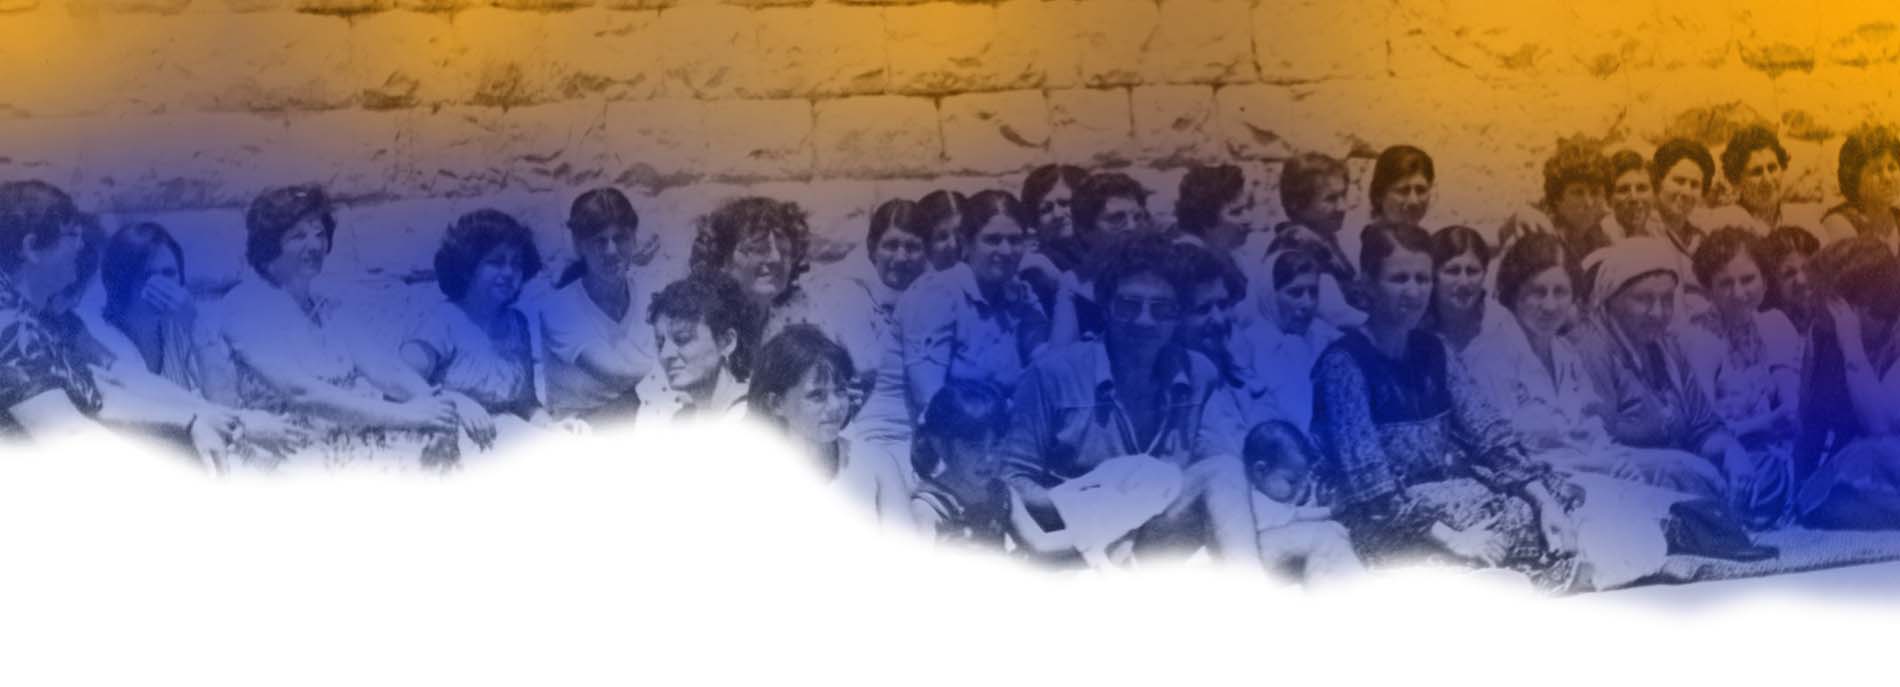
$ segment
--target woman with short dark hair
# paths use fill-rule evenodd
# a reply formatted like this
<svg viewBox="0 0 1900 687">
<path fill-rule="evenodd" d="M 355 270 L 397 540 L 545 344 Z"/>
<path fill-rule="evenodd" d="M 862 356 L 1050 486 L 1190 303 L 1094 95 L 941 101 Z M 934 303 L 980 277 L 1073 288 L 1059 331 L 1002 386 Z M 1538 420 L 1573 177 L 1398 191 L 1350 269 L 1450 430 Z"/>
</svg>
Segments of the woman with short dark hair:
<svg viewBox="0 0 1900 687">
<path fill-rule="evenodd" d="M 1900 138 L 1890 126 L 1866 125 L 1849 134 L 1840 149 L 1837 178 L 1844 201 L 1829 209 L 1822 220 L 1823 242 L 1830 243 L 1860 235 L 1875 238 L 1891 251 L 1900 250 L 1900 209 L 1895 206 L 1900 197 Z"/>
<path fill-rule="evenodd" d="M 652 334 L 644 314 L 651 287 L 639 278 L 638 243 L 640 218 L 629 199 L 619 189 L 604 187 L 585 191 L 572 202 L 566 223 L 577 258 L 555 285 L 556 289 L 541 305 L 540 322 L 544 339 L 547 409 L 557 419 L 579 418 L 597 424 L 632 419 L 641 404 L 635 389 L 653 371 Z"/>
<path fill-rule="evenodd" d="M 722 418 L 736 416 L 749 390 L 754 352 L 758 348 L 760 319 L 755 312 L 756 302 L 746 288 L 722 272 L 700 272 L 666 286 L 654 296 L 645 318 L 654 332 L 657 372 L 643 381 L 638 394 L 643 403 L 637 422 L 642 425 L 671 423 L 696 417 Z"/>
<path fill-rule="evenodd" d="M 872 507 L 885 525 L 909 525 L 911 492 L 894 463 L 876 452 L 862 450 L 843 436 L 853 410 L 853 389 L 857 376 L 847 351 L 810 324 L 791 325 L 761 346 L 747 401 L 747 417 L 775 427 L 819 465 L 827 480 L 846 490 L 851 497 Z"/>
<path fill-rule="evenodd" d="M 1435 166 L 1433 160 L 1425 151 L 1411 145 L 1397 145 L 1386 148 L 1377 158 L 1368 188 L 1370 206 L 1374 220 L 1421 226 L 1432 204 L 1435 180 Z"/>
<path fill-rule="evenodd" d="M 1815 301 L 1810 261 L 1821 249 L 1819 241 L 1808 231 L 1799 227 L 1785 226 L 1777 228 L 1756 245 L 1756 259 L 1763 268 L 1767 289 L 1763 307 L 1779 311 L 1788 318 L 1798 332 L 1805 338 L 1821 306 Z"/>
<path fill-rule="evenodd" d="M 761 337 L 770 337 L 789 324 L 818 322 L 821 314 L 814 311 L 807 291 L 800 286 L 800 279 L 811 270 L 810 249 L 813 235 L 805 212 L 797 203 L 757 196 L 728 200 L 700 219 L 690 259 L 693 274 L 722 273 L 741 286 L 751 300 L 753 314 L 762 318 L 758 327 Z"/>
<path fill-rule="evenodd" d="M 455 436 L 463 423 L 453 402 L 446 398 L 416 394 L 375 373 L 389 362 L 369 352 L 360 323 L 350 321 L 356 314 L 317 281 L 330 254 L 337 225 L 328 195 L 317 185 L 269 189 L 255 198 L 246 215 L 248 260 L 255 273 L 224 296 L 222 336 L 228 344 L 237 370 L 237 397 L 241 407 L 286 414 L 308 425 L 320 440 L 307 450 L 277 461 L 260 457 L 257 467 L 312 464 L 336 466 L 368 462 L 406 467 L 451 464 L 455 459 Z"/>
<path fill-rule="evenodd" d="M 900 296 L 931 268 L 927 255 L 928 237 L 911 221 L 918 206 L 907 199 L 891 199 L 878 206 L 871 214 L 865 244 L 871 272 L 845 275 L 818 284 L 812 291 L 814 317 L 823 321 L 822 327 L 850 353 L 859 378 L 854 385 L 862 393 L 868 393 L 875 381 L 877 371 L 886 359 L 896 356 L 894 339 L 890 335 L 895 328 L 895 308 Z"/>
<path fill-rule="evenodd" d="M 1230 254 L 1241 246 L 1252 231 L 1253 196 L 1247 188 L 1245 178 L 1240 168 L 1234 165 L 1197 165 L 1189 169 L 1181 180 L 1175 211 L 1178 229 L 1184 240 L 1195 242 L 1222 256 Z"/>
<path fill-rule="evenodd" d="M 1875 238 L 1862 235 L 1825 247 L 1815 258 L 1818 292 L 1826 305 L 1810 333 L 1801 399 L 1802 437 L 1796 448 L 1796 474 L 1803 484 L 1794 504 L 1798 523 L 1815 529 L 1884 530 L 1900 528 L 1900 437 L 1900 338 L 1895 337 L 1895 324 L 1900 321 L 1900 262 Z"/>
<path fill-rule="evenodd" d="M 1688 139 L 1677 138 L 1667 141 L 1658 148 L 1653 158 L 1651 173 L 1657 196 L 1656 208 L 1661 238 L 1687 262 L 1705 235 L 1705 230 L 1691 222 L 1692 213 L 1701 208 L 1708 195 L 1715 170 L 1715 161 L 1705 145 Z"/>
</svg>

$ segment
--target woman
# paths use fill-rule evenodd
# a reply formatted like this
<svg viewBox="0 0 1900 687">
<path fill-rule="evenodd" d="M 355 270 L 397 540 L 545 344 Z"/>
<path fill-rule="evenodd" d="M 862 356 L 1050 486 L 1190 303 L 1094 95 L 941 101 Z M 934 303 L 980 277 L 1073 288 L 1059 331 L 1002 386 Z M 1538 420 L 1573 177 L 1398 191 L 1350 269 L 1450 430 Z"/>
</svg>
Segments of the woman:
<svg viewBox="0 0 1900 687">
<path fill-rule="evenodd" d="M 612 187 L 587 191 L 574 199 L 566 222 L 577 258 L 556 284 L 556 290 L 542 302 L 539 321 L 543 336 L 547 410 L 557 419 L 577 418 L 596 425 L 633 419 L 641 403 L 636 390 L 653 369 L 652 334 L 645 317 L 647 292 L 636 276 L 639 217 L 625 195 Z"/>
<path fill-rule="evenodd" d="M 872 506 L 882 524 L 903 526 L 909 523 L 911 492 L 894 464 L 880 456 L 861 453 L 841 435 L 852 411 L 853 385 L 857 377 L 848 352 L 811 325 L 792 325 L 766 343 L 759 351 L 758 366 L 747 401 L 748 416 L 777 427 L 804 453 L 817 461 L 827 480 L 846 491 L 850 497 Z"/>
<path fill-rule="evenodd" d="M 1747 229 L 1731 227 L 1717 230 L 1697 249 L 1694 266 L 1698 277 L 1710 295 L 1714 308 L 1694 320 L 1684 339 L 1696 376 L 1730 430 L 1751 450 L 1780 453 L 1777 463 L 1785 463 L 1792 452 L 1796 429 L 1802 344 L 1792 324 L 1779 312 L 1762 308 L 1766 290 L 1763 267 L 1756 258 L 1759 240 Z"/>
<path fill-rule="evenodd" d="M 1222 256 L 1229 255 L 1243 244 L 1252 232 L 1254 198 L 1239 167 L 1232 165 L 1205 166 L 1197 165 L 1189 169 L 1181 180 L 1175 211 L 1180 239 L 1200 245 Z"/>
<path fill-rule="evenodd" d="M 872 273 L 835 279 L 814 290 L 814 312 L 825 321 L 823 326 L 850 353 L 859 378 L 854 387 L 862 393 L 868 392 L 875 380 L 876 370 L 891 346 L 895 307 L 899 298 L 929 267 L 927 260 L 928 237 L 918 232 L 910 220 L 917 206 L 909 200 L 893 199 L 882 204 L 872 213 L 865 243 Z"/>
<path fill-rule="evenodd" d="M 1564 333 L 1576 320 L 1576 267 L 1563 241 L 1552 235 L 1531 235 L 1516 241 L 1498 262 L 1498 298 L 1509 310 L 1509 325 L 1475 341 L 1462 357 L 1495 408 L 1510 409 L 1510 419 L 1527 445 L 1555 468 L 1573 473 L 1592 473 L 1698 496 L 1722 496 L 1723 477 L 1714 464 L 1686 451 L 1646 449 L 1615 445 L 1605 428 L 1603 402 L 1593 389 L 1580 353 Z"/>
<path fill-rule="evenodd" d="M 103 356 L 93 363 L 109 404 L 165 405 L 189 409 L 205 417 L 227 417 L 241 429 L 243 441 L 235 450 L 260 448 L 281 451 L 295 447 L 306 438 L 300 429 L 276 416 L 257 411 L 233 411 L 214 403 L 202 356 L 216 347 L 207 344 L 197 318 L 194 297 L 185 286 L 185 262 L 182 247 L 162 225 L 148 222 L 123 227 L 106 242 L 100 272 L 107 302 L 96 318 L 81 317 L 87 334 L 102 347 Z"/>
<path fill-rule="evenodd" d="M 1657 195 L 1656 212 L 1660 236 L 1677 255 L 1685 266 L 1689 263 L 1706 232 L 1691 222 L 1691 216 L 1705 201 L 1714 172 L 1714 161 L 1706 146 L 1698 142 L 1680 138 L 1667 141 L 1658 148 L 1653 160 L 1652 177 Z"/>
<path fill-rule="evenodd" d="M 1785 177 L 1790 157 L 1774 132 L 1766 126 L 1752 125 L 1737 130 L 1730 138 L 1722 153 L 1720 162 L 1724 176 L 1737 193 L 1736 203 L 1725 216 L 1746 215 L 1745 227 L 1759 237 L 1779 227 L 1815 227 L 1816 207 L 1785 202 Z"/>
<path fill-rule="evenodd" d="M 1021 191 L 1021 201 L 1034 215 L 1033 227 L 1037 236 L 1037 252 L 1054 263 L 1060 271 L 1074 270 L 1081 258 L 1075 243 L 1075 228 L 1073 206 L 1074 197 L 1089 174 L 1086 170 L 1078 166 L 1049 164 L 1036 168 L 1024 180 Z"/>
<path fill-rule="evenodd" d="M 1506 423 L 1487 406 L 1455 357 L 1439 338 L 1418 328 L 1431 302 L 1433 275 L 1429 235 L 1413 225 L 1375 224 L 1366 229 L 1361 264 L 1373 303 L 1365 326 L 1348 332 L 1321 355 L 1314 373 L 1316 395 L 1313 433 L 1332 463 L 1326 467 L 1340 498 L 1340 516 L 1361 558 L 1374 565 L 1414 557 L 1446 557 L 1487 567 L 1505 567 L 1529 574 L 1545 586 L 1567 590 L 1577 585 L 1576 536 L 1571 511 L 1582 504 L 1583 493 L 1546 465 L 1530 460 Z"/>
<path fill-rule="evenodd" d="M 1576 332 L 1577 344 L 1597 395 L 1605 401 L 1605 428 L 1616 443 L 1633 448 L 1681 450 L 1700 456 L 1723 470 L 1730 503 L 1755 528 L 1773 527 L 1785 518 L 1791 479 L 1784 457 L 1769 451 L 1749 451 L 1730 432 L 1699 381 L 1689 355 L 1677 335 L 1675 301 L 1681 279 L 1673 249 L 1661 238 L 1630 238 L 1599 252 L 1600 259 L 1591 291 L 1591 311 Z"/>
<path fill-rule="evenodd" d="M 1895 337 L 1895 325 L 1900 322 L 1900 263 L 1872 237 L 1857 237 L 1826 247 L 1815 258 L 1817 276 L 1826 276 L 1817 286 L 1827 305 L 1810 333 L 1801 400 L 1802 438 L 1797 447 L 1797 474 L 1807 475 L 1796 501 L 1797 520 L 1804 526 L 1822 529 L 1900 529 L 1900 437 L 1900 364 L 1900 337 Z"/>
<path fill-rule="evenodd" d="M 1408 145 L 1396 145 L 1383 150 L 1376 160 L 1369 186 L 1370 207 L 1374 221 L 1421 226 L 1432 202 L 1435 179 L 1435 167 L 1432 158 L 1421 149 Z"/>
<path fill-rule="evenodd" d="M 1857 236 L 1873 237 L 1892 251 L 1900 250 L 1900 212 L 1895 205 L 1900 196 L 1900 140 L 1889 127 L 1881 126 L 1864 126 L 1849 135 L 1843 143 L 1839 156 L 1838 181 L 1844 201 L 1828 210 L 1822 220 L 1823 242 L 1829 243 Z"/>
<path fill-rule="evenodd" d="M 530 423 L 545 427 L 553 424 L 537 400 L 530 321 L 515 305 L 524 284 L 538 274 L 543 266 L 531 230 L 500 210 L 482 209 L 464 215 L 448 228 L 434 259 L 437 285 L 447 300 L 435 306 L 399 344 L 399 355 L 407 367 L 404 380 L 417 396 L 438 393 L 452 400 L 479 447 L 491 445 L 500 432 L 520 435 Z"/>
<path fill-rule="evenodd" d="M 1434 290 L 1426 327 L 1441 337 L 1454 353 L 1462 354 L 1475 340 L 1498 336 L 1496 331 L 1508 325 L 1509 317 L 1502 307 L 1486 293 L 1487 270 L 1492 257 L 1490 248 L 1476 231 L 1468 227 L 1455 225 L 1441 229 L 1431 237 L 1430 252 L 1434 266 Z"/>
<path fill-rule="evenodd" d="M 729 200 L 700 220 L 690 259 L 693 274 L 721 273 L 741 286 L 750 299 L 753 314 L 763 319 L 756 328 L 762 337 L 770 337 L 789 324 L 817 322 L 820 317 L 798 280 L 812 267 L 808 257 L 812 235 L 805 213 L 796 203 L 757 196 Z M 921 207 L 915 216 L 923 216 Z"/>
<path fill-rule="evenodd" d="M 650 375 L 638 391 L 643 403 L 638 425 L 663 424 L 700 417 L 724 418 L 738 415 L 747 392 L 754 351 L 758 344 L 758 317 L 753 311 L 754 301 L 742 286 L 722 273 L 699 273 L 669 285 L 654 296 L 646 317 L 655 337 L 654 351 L 661 374 Z"/>
<path fill-rule="evenodd" d="M 1766 292 L 1764 307 L 1777 311 L 1787 318 L 1804 340 L 1821 306 L 1814 298 L 1809 262 L 1820 249 L 1819 241 L 1809 232 L 1799 227 L 1787 226 L 1775 229 L 1763 240 L 1756 243 L 1756 260 L 1765 272 Z"/>
<path fill-rule="evenodd" d="M 318 281 L 333 244 L 336 224 L 329 198 L 319 186 L 294 186 L 267 190 L 254 200 L 246 215 L 247 237 L 246 258 L 257 278 L 245 280 L 225 296 L 222 334 L 237 370 L 237 397 L 242 408 L 289 415 L 309 427 L 319 440 L 307 450 L 282 458 L 255 456 L 254 467 L 269 469 L 281 466 L 377 464 L 398 467 L 448 464 L 456 460 L 456 433 L 478 420 L 459 417 L 454 401 L 445 397 L 415 394 L 397 385 L 378 387 L 387 357 L 370 352 L 342 302 L 328 293 Z"/>
<path fill-rule="evenodd" d="M 908 470 L 914 420 L 948 379 L 1013 388 L 1032 352 L 1048 338 L 1047 320 L 1025 283 L 1016 277 L 1028 235 L 1023 206 L 1005 191 L 984 191 L 970 198 L 958 232 L 965 249 L 965 260 L 956 267 L 923 275 L 899 300 L 895 316 L 897 349 L 879 366 L 877 382 L 857 422 L 862 443 L 873 444 L 906 472 L 906 484 L 915 485 L 915 475 Z"/>
<path fill-rule="evenodd" d="M 1582 256 L 1609 245 L 1613 238 L 1602 226 L 1607 213 L 1605 201 L 1606 190 L 1611 184 L 1611 164 L 1595 145 L 1585 142 L 1559 141 L 1556 151 L 1543 167 L 1544 194 L 1539 204 L 1510 219 L 1499 232 L 1499 245 L 1508 247 L 1520 235 L 1528 233 L 1553 233 L 1564 240 L 1571 254 Z"/>
<path fill-rule="evenodd" d="M 1340 330 L 1316 315 L 1321 271 L 1318 255 L 1325 248 L 1295 243 L 1277 250 L 1267 258 L 1268 272 L 1255 296 L 1261 305 L 1260 316 L 1245 326 L 1239 339 L 1247 348 L 1246 364 L 1253 383 L 1248 390 L 1254 398 L 1263 402 L 1269 399 L 1303 432 L 1310 426 L 1313 406 L 1312 368 L 1320 353 L 1340 336 Z"/>
<path fill-rule="evenodd" d="M 1610 179 L 1606 188 L 1610 213 L 1604 224 L 1605 235 L 1613 242 L 1627 237 L 1652 236 L 1660 230 L 1652 225 L 1655 220 L 1654 208 L 1656 200 L 1649 162 L 1639 153 L 1625 148 L 1609 157 Z"/>
<path fill-rule="evenodd" d="M 1337 328 L 1357 326 L 1364 322 L 1363 297 L 1355 292 L 1358 282 L 1355 269 L 1340 243 L 1349 178 L 1346 166 L 1340 161 L 1318 153 L 1303 153 L 1289 160 L 1282 169 L 1280 180 L 1281 201 L 1288 220 L 1275 227 L 1271 235 L 1259 236 L 1267 247 L 1256 249 L 1250 245 L 1242 248 L 1240 263 L 1252 282 L 1266 282 L 1260 271 L 1264 263 L 1254 259 L 1275 252 L 1272 244 L 1286 238 L 1308 241 L 1324 250 L 1319 253 L 1321 274 L 1318 316 Z"/>
<path fill-rule="evenodd" d="M 915 224 L 913 231 L 927 237 L 928 259 L 933 270 L 945 270 L 955 266 L 961 258 L 962 247 L 960 243 L 957 228 L 961 222 L 961 208 L 967 200 L 963 194 L 946 190 L 936 190 L 917 200 L 916 209 L 911 215 L 911 221 Z"/>
</svg>

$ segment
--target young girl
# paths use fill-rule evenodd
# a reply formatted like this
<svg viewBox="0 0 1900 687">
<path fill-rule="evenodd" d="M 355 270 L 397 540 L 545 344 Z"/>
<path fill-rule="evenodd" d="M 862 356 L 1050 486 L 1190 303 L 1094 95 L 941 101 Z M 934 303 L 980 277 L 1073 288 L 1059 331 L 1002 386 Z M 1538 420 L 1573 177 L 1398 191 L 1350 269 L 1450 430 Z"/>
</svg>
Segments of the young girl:
<svg viewBox="0 0 1900 687">
<path fill-rule="evenodd" d="M 1341 578 L 1363 572 L 1363 567 L 1353 551 L 1347 530 L 1333 519 L 1333 508 L 1322 505 L 1311 472 L 1319 456 L 1307 438 L 1291 424 L 1275 420 L 1257 425 L 1246 437 L 1243 453 L 1250 485 L 1262 559 L 1301 580 Z"/>
<path fill-rule="evenodd" d="M 874 507 L 881 524 L 908 526 L 910 494 L 894 464 L 880 454 L 865 455 L 841 437 L 853 408 L 852 385 L 856 375 L 848 352 L 813 326 L 791 325 L 763 346 L 747 400 L 749 416 L 778 427 L 798 448 L 816 460 L 828 481 L 847 491 L 851 497 Z"/>
<path fill-rule="evenodd" d="M 1002 548 L 1008 505 L 999 476 L 1000 465 L 992 448 L 1008 429 L 1007 398 L 992 385 L 953 380 L 937 393 L 925 411 L 913 444 L 912 463 L 921 484 L 912 498 L 911 512 L 918 523 L 940 540 L 959 541 Z"/>
</svg>

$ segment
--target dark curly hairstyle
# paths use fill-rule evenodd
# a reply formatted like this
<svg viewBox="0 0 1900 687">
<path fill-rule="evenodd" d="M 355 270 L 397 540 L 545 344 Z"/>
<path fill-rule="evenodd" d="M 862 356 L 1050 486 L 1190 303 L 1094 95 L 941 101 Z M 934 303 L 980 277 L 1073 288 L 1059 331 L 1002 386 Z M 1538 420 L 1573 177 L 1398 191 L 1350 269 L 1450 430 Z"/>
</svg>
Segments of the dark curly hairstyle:
<svg viewBox="0 0 1900 687">
<path fill-rule="evenodd" d="M 626 195 L 617 189 L 610 187 L 601 187 L 584 192 L 572 202 L 566 225 L 574 242 L 578 245 L 612 227 L 624 226 L 631 232 L 636 233 L 640 225 L 640 217 Z M 556 283 L 557 287 L 564 286 L 583 275 L 586 267 L 584 262 L 577 260 L 566 268 Z"/>
<path fill-rule="evenodd" d="M 523 282 L 533 279 L 543 267 L 542 259 L 535 244 L 532 231 L 509 214 L 493 209 L 481 209 L 463 215 L 446 230 L 443 240 L 434 257 L 434 266 L 439 288 L 449 300 L 459 302 L 465 296 L 474 272 L 487 255 L 498 246 L 513 245 L 520 253 Z"/>
<path fill-rule="evenodd" d="M 1594 188 L 1608 189 L 1613 185 L 1615 176 L 1614 167 L 1597 146 L 1586 142 L 1572 141 L 1560 141 L 1556 150 L 1543 167 L 1545 203 L 1554 207 L 1561 198 L 1566 188 L 1573 184 L 1587 184 Z"/>
<path fill-rule="evenodd" d="M 1176 249 L 1176 245 L 1166 237 L 1155 234 L 1141 233 L 1116 238 L 1100 255 L 1094 286 L 1096 302 L 1106 308 L 1123 281 L 1138 275 L 1151 274 L 1159 276 L 1173 287 L 1180 302 L 1185 305 L 1199 280 L 1184 259 L 1187 254 Z"/>
<path fill-rule="evenodd" d="M 1895 289 L 1893 284 L 1900 283 L 1900 261 L 1882 241 L 1866 237 L 1855 237 L 1829 244 L 1814 256 L 1816 284 L 1823 297 L 1838 297 L 1850 304 L 1866 308 L 1882 319 L 1900 318 L 1900 289 Z"/>
<path fill-rule="evenodd" d="M 1279 191 L 1283 209 L 1288 216 L 1293 216 L 1316 200 L 1316 196 L 1322 191 L 1324 181 L 1334 178 L 1349 182 L 1349 171 L 1344 163 L 1327 155 L 1307 151 L 1287 160 L 1282 167 L 1279 185 Z"/>
<path fill-rule="evenodd" d="M 1382 213 L 1382 196 L 1399 182 L 1415 174 L 1423 175 L 1428 182 L 1435 183 L 1435 165 L 1431 156 L 1421 149 L 1410 145 L 1396 145 L 1384 149 L 1376 159 L 1372 176 L 1368 186 L 1370 205 L 1375 215 Z"/>
<path fill-rule="evenodd" d="M 1041 204 L 1052 191 L 1059 185 L 1067 186 L 1073 195 L 1087 179 L 1089 173 L 1084 168 L 1072 165 L 1047 164 L 1036 168 L 1026 176 L 1022 186 L 1020 199 L 1029 210 L 1037 215 L 1033 220 L 1039 222 L 1039 213 Z"/>
<path fill-rule="evenodd" d="M 1781 166 L 1785 168 L 1789 161 L 1789 155 L 1774 132 L 1765 126 L 1757 124 L 1738 129 L 1730 138 L 1721 155 L 1721 165 L 1725 178 L 1731 183 L 1738 183 L 1744 172 L 1749 157 L 1756 151 L 1767 149 L 1774 151 Z"/>
<path fill-rule="evenodd" d="M 1219 224 L 1222 209 L 1242 196 L 1245 189 L 1245 178 L 1241 169 L 1236 165 L 1224 164 L 1216 166 L 1197 165 L 1189 169 L 1181 180 L 1175 210 L 1178 227 L 1182 232 L 1200 237 L 1209 229 Z"/>
<path fill-rule="evenodd" d="M 911 221 L 916 212 L 917 203 L 906 199 L 890 199 L 881 204 L 871 213 L 865 244 L 867 255 L 875 252 L 877 246 L 889 231 L 896 230 L 919 237 L 928 245 L 928 235 L 918 233 Z"/>
<path fill-rule="evenodd" d="M 162 250 L 171 253 L 182 278 L 186 263 L 182 247 L 164 227 L 154 222 L 142 222 L 121 228 L 107 241 L 103 251 L 100 273 L 107 300 L 104 310 L 108 317 L 114 317 L 125 312 L 128 307 L 140 297 L 140 289 L 144 284 L 145 271 L 152 255 Z"/>
<path fill-rule="evenodd" d="M 1579 293 L 1577 289 L 1583 283 L 1576 257 L 1570 255 L 1562 240 L 1553 235 L 1541 233 L 1528 234 L 1514 242 L 1499 260 L 1497 286 L 1500 303 L 1508 308 L 1514 309 L 1524 286 L 1537 275 L 1551 269 L 1562 269 L 1571 282 L 1573 295 Z"/>
<path fill-rule="evenodd" d="M 1192 285 L 1196 287 L 1218 280 L 1228 289 L 1229 301 L 1225 304 L 1231 306 L 1246 296 L 1247 279 L 1230 257 L 1191 243 L 1173 242 L 1171 250 L 1178 254 L 1171 259 L 1180 264 L 1191 280 Z"/>
<path fill-rule="evenodd" d="M 1877 125 L 1864 125 L 1847 136 L 1840 150 L 1837 172 L 1841 193 L 1851 203 L 1858 203 L 1860 175 L 1865 167 L 1883 154 L 1900 159 L 1900 139 L 1890 127 Z"/>
<path fill-rule="evenodd" d="M 729 266 L 740 243 L 755 236 L 783 235 L 791 245 L 791 268 L 788 275 L 788 289 L 778 296 L 778 302 L 788 301 L 798 289 L 798 279 L 811 268 L 809 257 L 811 233 L 804 210 L 797 203 L 756 196 L 731 199 L 700 219 L 689 260 L 690 268 L 694 273 L 722 272 Z"/>
<path fill-rule="evenodd" d="M 65 227 L 80 221 L 80 213 L 70 196 L 54 185 L 38 180 L 28 180 L 0 184 L 0 267 L 11 269 L 18 266 L 24 258 L 20 250 L 29 238 L 36 249 L 46 248 L 58 242 Z"/>
<path fill-rule="evenodd" d="M 1090 175 L 1075 192 L 1072 206 L 1077 236 L 1091 234 L 1097 229 L 1096 223 L 1109 200 L 1115 198 L 1130 198 L 1145 208 L 1148 191 L 1137 181 L 1125 174 L 1110 172 Z"/>
<path fill-rule="evenodd" d="M 745 381 L 750 374 L 753 353 L 758 344 L 763 318 L 757 314 L 753 303 L 739 284 L 721 272 L 700 272 L 671 283 L 653 296 L 648 308 L 646 321 L 650 325 L 657 324 L 661 317 L 704 323 L 715 335 L 733 332 L 735 344 L 733 353 L 727 357 L 727 368 L 739 381 Z"/>
<path fill-rule="evenodd" d="M 1791 256 L 1796 255 L 1812 258 L 1821 248 L 1819 241 L 1805 229 L 1795 226 L 1783 226 L 1777 228 L 1755 243 L 1755 258 L 1764 271 L 1764 278 L 1769 287 L 1763 307 L 1783 310 L 1795 305 L 1789 302 L 1779 275 L 1779 266 Z"/>
<path fill-rule="evenodd" d="M 1676 138 L 1665 142 L 1656 150 L 1651 167 L 1651 175 L 1653 183 L 1660 185 L 1664 177 L 1671 169 L 1684 160 L 1689 160 L 1701 169 L 1704 192 L 1708 191 L 1713 178 L 1715 166 L 1714 159 L 1706 146 L 1699 142 L 1682 138 Z"/>
<path fill-rule="evenodd" d="M 1705 288 L 1712 288 L 1712 282 L 1717 273 L 1738 257 L 1745 256 L 1756 262 L 1758 270 L 1767 271 L 1756 257 L 1759 251 L 1757 236 L 1745 229 L 1734 227 L 1724 227 L 1713 232 L 1699 244 L 1692 257 L 1692 268 L 1700 284 Z"/>
<path fill-rule="evenodd" d="M 1032 222 L 1026 217 L 1027 209 L 1012 193 L 1000 190 L 986 190 L 969 197 L 964 203 L 958 233 L 965 246 L 972 242 L 978 232 L 996 217 L 1001 216 L 1013 220 L 1026 231 L 1030 228 Z"/>
<path fill-rule="evenodd" d="M 295 226 L 308 219 L 317 219 L 320 223 L 327 253 L 333 246 L 335 229 L 334 208 L 327 194 L 321 186 L 311 184 L 270 189 L 260 194 L 250 206 L 246 214 L 247 241 L 246 260 L 260 276 L 265 276 L 269 264 L 282 256 L 282 238 Z"/>
<path fill-rule="evenodd" d="M 1604 187 L 1606 194 L 1613 193 L 1616 180 L 1625 174 L 1632 171 L 1641 171 L 1644 175 L 1648 176 L 1649 163 L 1641 154 L 1633 150 L 1625 149 L 1615 153 L 1608 158 L 1609 174 Z"/>
<path fill-rule="evenodd" d="M 776 424 L 782 421 L 772 415 L 770 405 L 795 387 L 815 368 L 830 376 L 839 387 L 848 388 L 854 384 L 857 373 L 848 351 L 812 324 L 796 324 L 787 327 L 759 348 L 757 366 L 749 386 L 747 400 L 749 415 Z"/>
</svg>

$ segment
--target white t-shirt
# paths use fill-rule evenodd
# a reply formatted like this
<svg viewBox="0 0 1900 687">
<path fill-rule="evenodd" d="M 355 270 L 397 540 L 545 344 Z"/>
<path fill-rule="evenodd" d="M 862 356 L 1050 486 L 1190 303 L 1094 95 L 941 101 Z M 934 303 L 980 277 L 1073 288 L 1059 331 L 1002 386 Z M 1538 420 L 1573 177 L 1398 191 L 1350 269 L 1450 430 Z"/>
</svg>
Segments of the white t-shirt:
<svg viewBox="0 0 1900 687">
<path fill-rule="evenodd" d="M 593 350 L 616 357 L 639 369 L 654 369 L 653 332 L 646 320 L 646 310 L 651 295 L 629 281 L 631 295 L 629 308 L 620 320 L 614 320 L 599 308 L 587 294 L 581 280 L 577 279 L 547 297 L 540 310 L 540 324 L 543 333 L 547 404 L 550 414 L 558 418 L 567 418 L 597 409 L 622 396 L 629 390 L 610 387 L 580 366 L 579 361 L 582 351 Z"/>
</svg>

